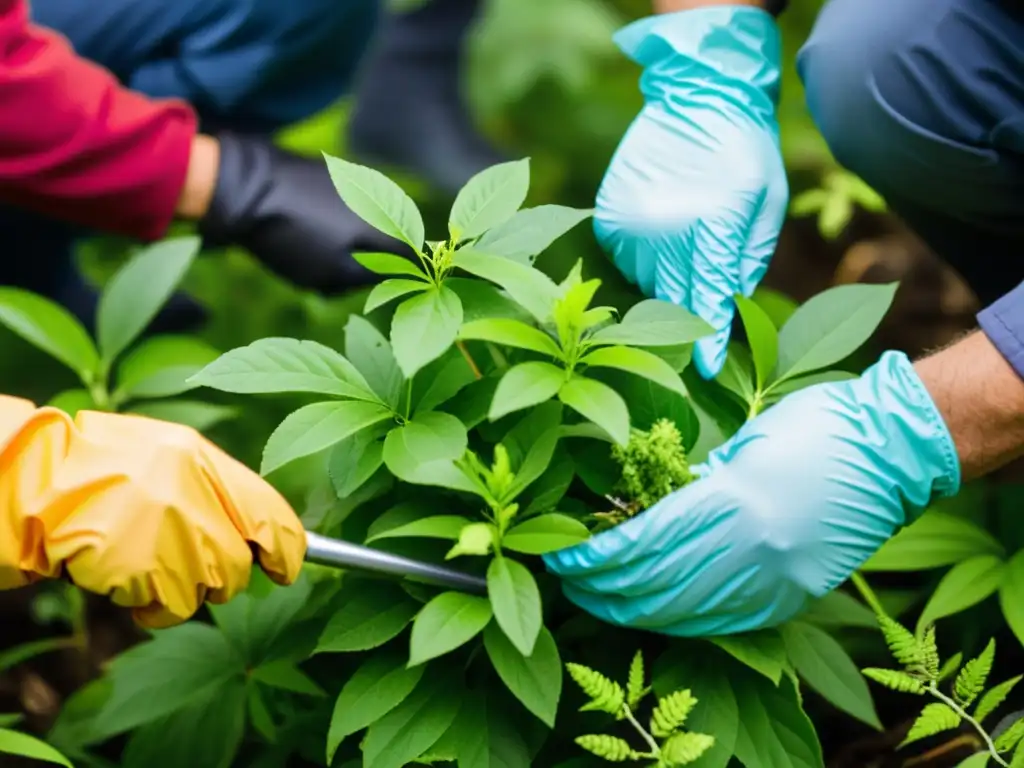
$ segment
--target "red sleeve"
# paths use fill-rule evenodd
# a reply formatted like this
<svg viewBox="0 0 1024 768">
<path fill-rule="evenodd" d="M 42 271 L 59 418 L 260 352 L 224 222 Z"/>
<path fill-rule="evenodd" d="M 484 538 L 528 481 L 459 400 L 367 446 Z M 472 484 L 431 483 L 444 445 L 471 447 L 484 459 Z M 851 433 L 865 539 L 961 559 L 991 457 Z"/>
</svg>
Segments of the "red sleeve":
<svg viewBox="0 0 1024 768">
<path fill-rule="evenodd" d="M 29 23 L 25 0 L 0 0 L 0 201 L 82 225 L 149 240 L 161 237 L 171 222 L 185 177 L 197 117 L 186 103 L 174 101 L 154 101 L 122 87 L 108 71 L 76 55 L 64 37 Z"/>
</svg>

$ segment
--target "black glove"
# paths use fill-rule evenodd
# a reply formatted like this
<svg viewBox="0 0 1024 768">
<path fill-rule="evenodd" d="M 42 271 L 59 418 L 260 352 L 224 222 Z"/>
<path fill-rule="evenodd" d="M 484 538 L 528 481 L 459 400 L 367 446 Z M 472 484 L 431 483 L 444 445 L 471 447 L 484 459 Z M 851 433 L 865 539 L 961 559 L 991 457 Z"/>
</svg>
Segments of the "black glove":
<svg viewBox="0 0 1024 768">
<path fill-rule="evenodd" d="M 246 248 L 271 270 L 298 286 L 329 294 L 377 282 L 380 278 L 357 263 L 352 257 L 353 252 L 380 251 L 413 256 L 408 246 L 378 231 L 364 222 L 343 203 L 334 187 L 323 159 L 304 158 L 276 148 L 268 138 L 243 136 L 225 132 L 217 135 L 220 146 L 219 176 L 211 205 L 199 228 L 207 245 L 216 247 L 234 244 Z"/>
</svg>

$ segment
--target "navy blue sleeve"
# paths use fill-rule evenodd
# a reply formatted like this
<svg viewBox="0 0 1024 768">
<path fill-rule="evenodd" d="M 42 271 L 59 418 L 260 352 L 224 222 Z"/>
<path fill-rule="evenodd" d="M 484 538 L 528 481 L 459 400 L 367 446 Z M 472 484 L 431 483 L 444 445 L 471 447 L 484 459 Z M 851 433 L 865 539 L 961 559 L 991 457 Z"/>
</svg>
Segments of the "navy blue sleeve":
<svg viewBox="0 0 1024 768">
<path fill-rule="evenodd" d="M 978 321 L 983 331 L 1020 376 L 1024 377 L 1024 282 L 978 314 Z"/>
</svg>

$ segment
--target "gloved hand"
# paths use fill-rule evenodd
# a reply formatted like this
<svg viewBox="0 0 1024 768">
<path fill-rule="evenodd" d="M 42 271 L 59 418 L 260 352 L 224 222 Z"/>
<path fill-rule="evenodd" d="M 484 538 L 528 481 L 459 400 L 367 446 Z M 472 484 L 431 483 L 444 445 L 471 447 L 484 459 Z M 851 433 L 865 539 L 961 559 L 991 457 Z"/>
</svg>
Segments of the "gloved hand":
<svg viewBox="0 0 1024 768">
<path fill-rule="evenodd" d="M 341 200 L 331 180 L 323 159 L 302 157 L 275 147 L 269 139 L 256 136 L 243 136 L 224 132 L 217 135 L 220 148 L 220 162 L 217 182 L 210 208 L 198 227 L 208 246 L 240 245 L 251 252 L 272 271 L 300 287 L 331 294 L 379 281 L 379 277 L 357 263 L 352 257 L 352 252 L 365 251 L 413 255 L 407 246 L 375 229 L 355 215 Z"/>
<path fill-rule="evenodd" d="M 562 577 L 565 596 L 582 608 L 607 622 L 679 636 L 730 634 L 775 625 L 796 615 L 813 599 L 839 586 L 900 527 L 910 522 L 933 498 L 956 494 L 960 483 L 960 466 L 950 433 L 909 360 L 902 353 L 888 352 L 858 379 L 814 386 L 794 394 L 749 422 L 693 471 L 701 477 L 630 520 L 583 543 L 546 556 L 547 569 Z"/>
<path fill-rule="evenodd" d="M 697 343 L 694 358 L 699 372 L 707 379 L 721 371 L 735 309 L 733 295 L 750 295 L 767 270 L 787 208 L 788 188 L 779 146 L 775 111 L 780 79 L 780 42 L 775 20 L 759 8 L 717 6 L 652 16 L 619 30 L 615 40 L 622 50 L 645 68 L 640 82 L 646 103 L 620 143 L 598 192 L 594 222 L 596 235 L 622 273 L 648 295 L 682 305 L 712 325 L 718 333 Z"/>
<path fill-rule="evenodd" d="M 5 502 L 0 508 L 0 590 L 66 574 L 79 587 L 111 597 L 116 604 L 133 608 L 136 621 L 147 627 L 165 627 L 188 619 L 205 600 L 224 603 L 248 584 L 255 552 L 262 567 L 275 582 L 291 583 L 300 572 L 306 545 L 304 529 L 284 499 L 263 480 L 189 428 L 142 417 L 83 411 L 73 420 L 63 411 L 0 395 L 0 491 Z"/>
</svg>

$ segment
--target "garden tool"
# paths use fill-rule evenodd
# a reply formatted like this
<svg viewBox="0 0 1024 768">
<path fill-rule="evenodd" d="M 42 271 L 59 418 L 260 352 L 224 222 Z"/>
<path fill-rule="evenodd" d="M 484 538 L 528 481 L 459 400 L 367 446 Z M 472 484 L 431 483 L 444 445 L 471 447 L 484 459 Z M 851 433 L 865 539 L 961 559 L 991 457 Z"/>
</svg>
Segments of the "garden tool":
<svg viewBox="0 0 1024 768">
<path fill-rule="evenodd" d="M 381 576 L 396 576 L 474 594 L 485 595 L 487 591 L 486 581 L 482 578 L 449 568 L 381 551 L 368 547 L 307 532 L 307 549 L 305 558 L 307 562 L 334 567 L 359 570 Z"/>
</svg>

